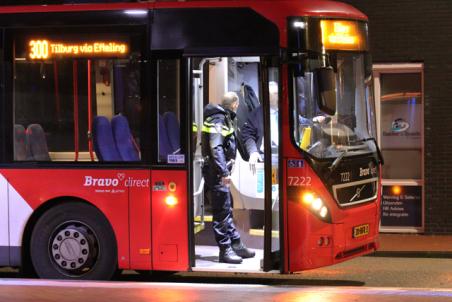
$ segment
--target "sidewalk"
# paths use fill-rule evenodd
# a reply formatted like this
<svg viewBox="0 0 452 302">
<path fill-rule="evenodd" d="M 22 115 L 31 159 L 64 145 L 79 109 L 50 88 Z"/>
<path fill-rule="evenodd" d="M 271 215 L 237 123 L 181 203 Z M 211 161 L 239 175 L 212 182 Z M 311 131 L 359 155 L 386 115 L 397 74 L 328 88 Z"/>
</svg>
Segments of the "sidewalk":
<svg viewBox="0 0 452 302">
<path fill-rule="evenodd" d="M 413 257 L 452 258 L 452 235 L 446 235 L 442 236 L 438 235 L 429 235 L 407 234 L 380 234 L 380 249 L 373 255 L 383 257 L 387 256 Z"/>
</svg>

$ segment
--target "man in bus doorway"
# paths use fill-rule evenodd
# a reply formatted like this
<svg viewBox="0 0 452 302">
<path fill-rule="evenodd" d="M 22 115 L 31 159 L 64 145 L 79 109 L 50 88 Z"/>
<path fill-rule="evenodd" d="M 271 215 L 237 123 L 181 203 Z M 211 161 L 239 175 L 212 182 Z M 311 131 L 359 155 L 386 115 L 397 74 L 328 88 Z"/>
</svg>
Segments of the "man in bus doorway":
<svg viewBox="0 0 452 302">
<path fill-rule="evenodd" d="M 254 175 L 256 172 L 256 163 L 263 161 L 264 148 L 263 139 L 264 134 L 263 115 L 263 109 L 260 104 L 256 109 L 252 111 L 242 128 L 242 138 L 249 156 L 249 161 L 250 169 Z M 279 142 L 278 119 L 278 84 L 273 81 L 269 81 L 270 122 L 271 132 L 271 144 L 272 148 L 278 147 Z"/>
<path fill-rule="evenodd" d="M 237 264 L 241 263 L 243 258 L 250 258 L 255 256 L 255 252 L 247 248 L 240 239 L 240 235 L 235 226 L 233 221 L 232 204 L 232 198 L 229 187 L 231 182 L 231 172 L 236 155 L 236 144 L 234 132 L 234 125 L 235 113 L 239 104 L 239 99 L 236 93 L 232 92 L 228 92 L 223 96 L 221 105 L 208 104 L 204 110 L 204 121 L 202 131 L 202 154 L 205 160 L 202 172 L 206 185 L 206 196 L 212 205 L 213 219 L 213 227 L 215 238 L 220 249 L 219 258 L 219 262 Z"/>
</svg>

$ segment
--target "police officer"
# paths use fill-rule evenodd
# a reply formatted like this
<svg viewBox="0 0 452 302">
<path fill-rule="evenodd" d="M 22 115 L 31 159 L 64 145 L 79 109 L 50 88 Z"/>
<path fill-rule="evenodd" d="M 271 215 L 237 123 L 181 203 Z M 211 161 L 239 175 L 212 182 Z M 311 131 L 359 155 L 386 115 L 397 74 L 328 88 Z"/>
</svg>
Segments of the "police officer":
<svg viewBox="0 0 452 302">
<path fill-rule="evenodd" d="M 204 110 L 204 121 L 202 129 L 202 154 L 205 159 L 203 170 L 203 176 L 205 180 L 206 188 L 206 197 L 211 202 L 213 215 L 213 227 L 215 238 L 220 249 L 219 258 L 219 262 L 238 264 L 242 262 L 242 258 L 250 258 L 255 256 L 255 252 L 249 249 L 242 243 L 239 233 L 234 225 L 231 204 L 232 206 L 232 198 L 229 187 L 231 180 L 230 176 L 236 153 L 236 146 L 233 121 L 239 104 L 239 99 L 236 93 L 232 92 L 228 92 L 223 97 L 221 105 L 208 104 Z"/>
</svg>

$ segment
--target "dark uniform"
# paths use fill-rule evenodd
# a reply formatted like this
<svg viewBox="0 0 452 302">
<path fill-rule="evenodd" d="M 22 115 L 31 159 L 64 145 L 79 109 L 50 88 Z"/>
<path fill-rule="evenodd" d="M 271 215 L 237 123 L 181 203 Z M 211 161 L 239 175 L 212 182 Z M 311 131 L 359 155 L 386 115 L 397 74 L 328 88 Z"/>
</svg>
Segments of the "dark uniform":
<svg viewBox="0 0 452 302">
<path fill-rule="evenodd" d="M 255 152 L 257 152 L 263 155 L 261 151 L 261 146 L 263 142 L 264 131 L 263 126 L 263 110 L 262 106 L 258 106 L 256 109 L 251 112 L 242 128 L 242 139 L 245 145 L 245 147 L 249 155 Z"/>
<path fill-rule="evenodd" d="M 204 121 L 202 129 L 202 154 L 205 159 L 203 170 L 203 176 L 205 180 L 206 188 L 206 197 L 211 202 L 213 215 L 213 227 L 216 240 L 221 250 L 231 247 L 232 242 L 240 242 L 240 236 L 233 222 L 232 205 L 232 197 L 228 186 L 222 183 L 222 177 L 230 176 L 232 168 L 236 155 L 236 146 L 233 121 L 235 117 L 235 113 L 218 105 L 208 104 L 204 110 Z"/>
</svg>

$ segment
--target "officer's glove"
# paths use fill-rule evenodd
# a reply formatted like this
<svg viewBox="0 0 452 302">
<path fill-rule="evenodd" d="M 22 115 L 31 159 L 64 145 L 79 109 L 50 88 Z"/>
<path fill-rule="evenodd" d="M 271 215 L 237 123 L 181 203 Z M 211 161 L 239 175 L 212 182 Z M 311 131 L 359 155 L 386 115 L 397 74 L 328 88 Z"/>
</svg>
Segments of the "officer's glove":
<svg viewBox="0 0 452 302">
<path fill-rule="evenodd" d="M 257 174 L 256 173 L 256 164 L 263 161 L 261 156 L 259 152 L 254 152 L 250 155 L 249 162 L 250 169 L 253 175 Z"/>
</svg>

